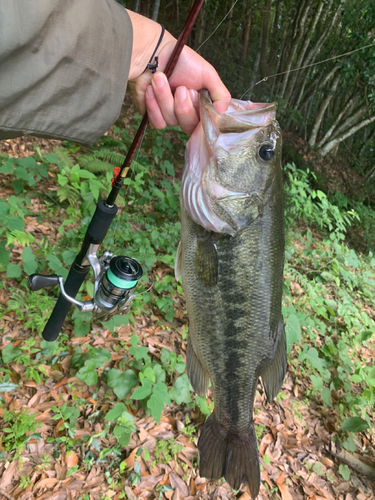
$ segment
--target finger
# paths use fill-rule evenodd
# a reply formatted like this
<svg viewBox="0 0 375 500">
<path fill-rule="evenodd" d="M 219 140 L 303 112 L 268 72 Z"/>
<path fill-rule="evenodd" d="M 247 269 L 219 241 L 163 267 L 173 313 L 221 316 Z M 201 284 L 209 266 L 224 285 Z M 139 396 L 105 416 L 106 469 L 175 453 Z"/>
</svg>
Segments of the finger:
<svg viewBox="0 0 375 500">
<path fill-rule="evenodd" d="M 206 88 L 209 92 L 215 109 L 220 113 L 226 112 L 231 100 L 231 96 L 228 89 L 224 85 L 215 69 L 210 65 L 205 65 L 202 77 L 202 88 Z"/>
<path fill-rule="evenodd" d="M 151 82 L 151 78 L 150 72 L 145 72 L 136 79 L 131 81 L 129 81 L 129 85 L 133 100 L 139 112 L 143 116 L 146 110 L 145 94 L 147 89 Z"/>
<path fill-rule="evenodd" d="M 191 100 L 198 116 L 199 116 L 199 95 L 197 91 L 193 89 L 189 89 L 189 92 Z"/>
<path fill-rule="evenodd" d="M 195 109 L 189 93 L 186 87 L 181 86 L 176 89 L 175 94 L 175 113 L 177 117 L 179 124 L 184 133 L 190 134 L 193 132 L 199 121 L 197 113 Z"/>
<path fill-rule="evenodd" d="M 152 86 L 155 98 L 160 108 L 162 114 L 165 120 L 168 125 L 174 126 L 179 125 L 174 111 L 174 101 L 173 97 L 172 92 L 167 79 L 164 73 L 160 72 L 156 72 L 153 76 L 152 81 Z"/>
<path fill-rule="evenodd" d="M 165 128 L 167 124 L 163 116 L 158 103 L 155 97 L 151 84 L 147 89 L 145 94 L 146 98 L 146 105 L 149 123 L 155 128 L 160 129 Z"/>
</svg>

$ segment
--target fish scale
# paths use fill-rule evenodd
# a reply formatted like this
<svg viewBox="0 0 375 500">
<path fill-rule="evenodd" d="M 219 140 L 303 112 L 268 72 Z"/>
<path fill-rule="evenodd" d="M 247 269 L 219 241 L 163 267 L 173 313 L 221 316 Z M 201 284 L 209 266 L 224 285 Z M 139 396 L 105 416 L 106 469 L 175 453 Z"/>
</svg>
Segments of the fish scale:
<svg viewBox="0 0 375 500">
<path fill-rule="evenodd" d="M 260 481 L 259 463 L 253 418 L 253 408 L 257 384 L 261 375 L 268 401 L 272 401 L 280 389 L 286 370 L 286 344 L 281 309 L 284 255 L 283 195 L 279 129 L 274 117 L 275 106 L 257 104 L 254 110 L 249 103 L 243 105 L 237 150 L 235 141 L 236 107 L 225 123 L 230 123 L 226 137 L 225 125 L 220 128 L 221 116 L 213 108 L 206 93 L 201 92 L 201 128 L 193 134 L 187 149 L 187 158 L 182 185 L 181 210 L 181 238 L 176 265 L 176 276 L 181 275 L 189 317 L 189 333 L 187 359 L 188 375 L 195 391 L 204 397 L 211 379 L 214 402 L 214 411 L 205 423 L 198 442 L 201 476 L 214 480 L 223 476 L 233 488 L 238 489 L 243 482 L 248 484 L 253 497 L 257 497 Z M 266 162 L 256 156 L 263 145 L 272 144 L 274 155 Z M 206 141 L 210 150 L 198 158 L 202 153 L 202 140 Z M 203 200 L 204 215 L 200 220 L 199 203 Z M 202 169 L 201 175 L 188 170 L 198 166 Z M 220 228 L 220 232 L 212 231 L 213 226 Z M 244 123 L 248 119 L 248 130 Z M 198 180 L 201 184 L 192 186 Z M 212 178 L 216 184 L 212 188 Z"/>
</svg>

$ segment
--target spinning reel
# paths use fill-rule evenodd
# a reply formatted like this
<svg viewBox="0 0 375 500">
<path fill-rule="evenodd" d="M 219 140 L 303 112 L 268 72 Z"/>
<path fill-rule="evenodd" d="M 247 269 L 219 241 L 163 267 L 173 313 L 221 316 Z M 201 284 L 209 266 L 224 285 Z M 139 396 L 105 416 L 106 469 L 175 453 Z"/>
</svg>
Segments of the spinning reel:
<svg viewBox="0 0 375 500">
<path fill-rule="evenodd" d="M 53 286 L 60 285 L 61 294 L 66 301 L 77 306 L 83 312 L 93 312 L 94 316 L 98 318 L 109 317 L 120 312 L 128 309 L 131 301 L 135 296 L 140 295 L 131 293 L 137 285 L 139 280 L 143 276 L 143 271 L 139 262 L 131 257 L 121 256 L 114 256 L 112 252 L 108 251 L 104 252 L 99 261 L 95 249 L 96 245 L 91 245 L 87 258 L 93 270 L 95 279 L 94 290 L 94 298 L 90 300 L 80 301 L 69 295 L 65 289 L 63 277 L 55 274 L 49 275 L 33 274 L 29 276 L 28 281 L 30 289 L 34 291 Z"/>
</svg>

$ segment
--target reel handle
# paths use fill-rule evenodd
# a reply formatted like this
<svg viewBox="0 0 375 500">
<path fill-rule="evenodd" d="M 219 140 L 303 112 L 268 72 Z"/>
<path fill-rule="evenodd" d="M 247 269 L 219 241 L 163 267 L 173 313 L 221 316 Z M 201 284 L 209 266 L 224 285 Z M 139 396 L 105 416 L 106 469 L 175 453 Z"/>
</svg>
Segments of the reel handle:
<svg viewBox="0 0 375 500">
<path fill-rule="evenodd" d="M 58 285 L 59 283 L 59 276 L 55 274 L 49 275 L 33 274 L 28 277 L 28 285 L 31 291 L 36 291 L 45 288 Z"/>
</svg>

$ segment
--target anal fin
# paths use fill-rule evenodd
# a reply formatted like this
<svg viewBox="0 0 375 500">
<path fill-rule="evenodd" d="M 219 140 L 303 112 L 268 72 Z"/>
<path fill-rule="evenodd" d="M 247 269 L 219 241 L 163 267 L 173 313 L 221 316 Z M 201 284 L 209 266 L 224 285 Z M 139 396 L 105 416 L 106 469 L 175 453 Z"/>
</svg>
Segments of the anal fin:
<svg viewBox="0 0 375 500">
<path fill-rule="evenodd" d="M 205 397 L 208 388 L 209 378 L 208 374 L 204 369 L 195 352 L 190 338 L 190 336 L 188 340 L 187 355 L 187 371 L 188 377 L 193 388 L 196 393 L 201 397 Z"/>
<path fill-rule="evenodd" d="M 280 320 L 278 336 L 280 339 L 277 348 L 275 356 L 271 363 L 261 375 L 262 381 L 268 402 L 272 402 L 276 397 L 280 390 L 286 373 L 287 366 L 286 338 L 283 320 Z"/>
<path fill-rule="evenodd" d="M 182 243 L 180 240 L 177 248 L 175 264 L 174 270 L 175 272 L 175 278 L 177 282 L 182 273 Z"/>
</svg>

